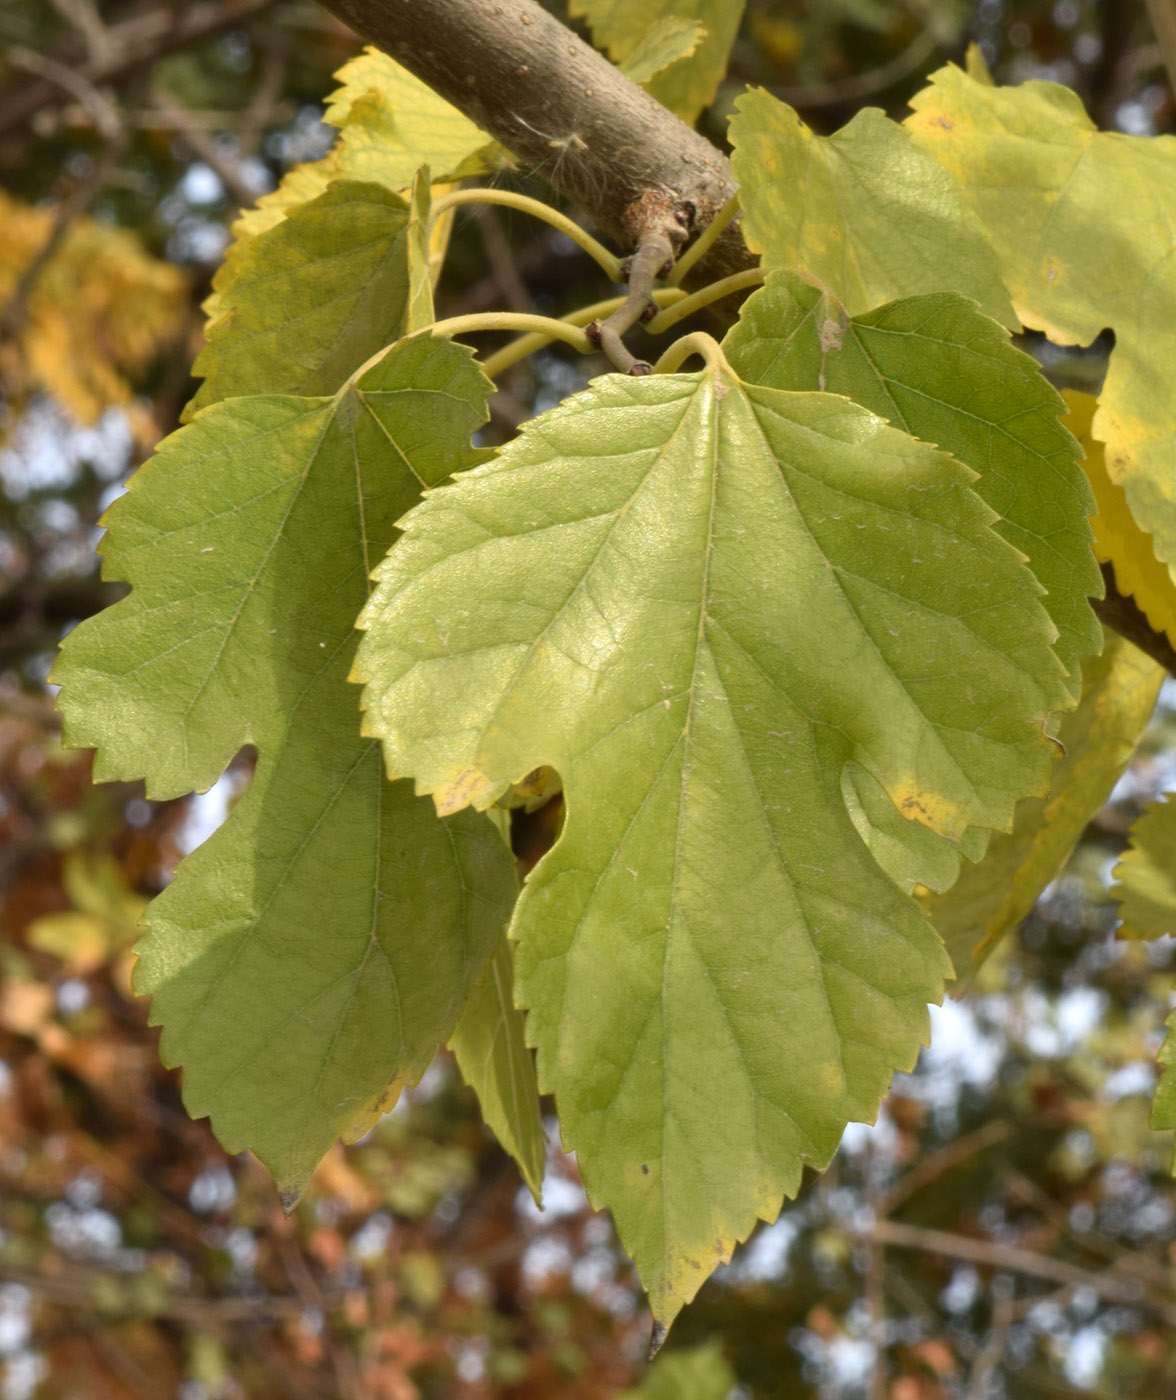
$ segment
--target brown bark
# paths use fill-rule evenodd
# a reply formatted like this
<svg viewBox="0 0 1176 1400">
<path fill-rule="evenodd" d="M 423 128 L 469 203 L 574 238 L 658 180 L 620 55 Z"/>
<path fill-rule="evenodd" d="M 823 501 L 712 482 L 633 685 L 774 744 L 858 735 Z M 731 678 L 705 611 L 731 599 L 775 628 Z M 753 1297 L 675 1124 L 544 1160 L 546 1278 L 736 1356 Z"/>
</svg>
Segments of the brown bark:
<svg viewBox="0 0 1176 1400">
<path fill-rule="evenodd" d="M 633 250 L 648 235 L 661 233 L 677 245 L 710 222 L 736 189 L 727 159 L 711 143 L 680 121 L 533 0 L 324 0 L 324 7 L 393 57 L 483 128 L 581 208 L 625 251 Z M 754 265 L 754 259 L 733 229 L 707 260 L 708 279 Z"/>
</svg>

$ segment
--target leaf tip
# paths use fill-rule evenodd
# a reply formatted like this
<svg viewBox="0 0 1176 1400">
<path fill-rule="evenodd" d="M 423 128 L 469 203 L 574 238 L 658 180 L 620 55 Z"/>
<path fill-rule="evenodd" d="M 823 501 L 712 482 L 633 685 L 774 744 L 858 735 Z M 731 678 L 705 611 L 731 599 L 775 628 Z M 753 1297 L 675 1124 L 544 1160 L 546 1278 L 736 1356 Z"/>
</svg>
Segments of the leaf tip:
<svg viewBox="0 0 1176 1400">
<path fill-rule="evenodd" d="M 279 1188 L 278 1193 L 279 1199 L 283 1212 L 287 1217 L 291 1216 L 299 1203 L 304 1192 L 304 1186 Z"/>
</svg>

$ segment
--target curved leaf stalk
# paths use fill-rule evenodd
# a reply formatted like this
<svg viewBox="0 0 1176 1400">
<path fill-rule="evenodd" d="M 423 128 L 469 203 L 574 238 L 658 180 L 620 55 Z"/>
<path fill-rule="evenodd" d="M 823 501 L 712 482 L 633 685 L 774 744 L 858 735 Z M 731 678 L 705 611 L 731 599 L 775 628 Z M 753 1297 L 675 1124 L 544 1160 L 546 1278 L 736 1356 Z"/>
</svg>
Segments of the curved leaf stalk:
<svg viewBox="0 0 1176 1400">
<path fill-rule="evenodd" d="M 659 334 L 704 307 L 735 293 L 758 286 L 762 283 L 771 269 L 765 268 L 753 268 L 729 276 L 707 286 L 668 305 L 649 322 L 646 328 L 651 334 Z"/>
<path fill-rule="evenodd" d="M 621 261 L 601 243 L 573 221 L 554 208 L 530 197 L 515 192 L 478 187 L 474 189 L 458 190 L 441 197 L 433 206 L 432 217 L 434 221 L 448 210 L 464 204 L 489 204 L 507 207 L 529 214 L 546 222 L 572 240 L 596 262 L 613 282 L 622 282 Z"/>
<path fill-rule="evenodd" d="M 687 359 L 694 355 L 701 355 L 712 370 L 725 372 L 730 375 L 734 375 L 717 341 L 706 332 L 694 332 L 675 341 L 654 365 L 654 374 L 668 374 L 676 372 Z"/>
</svg>

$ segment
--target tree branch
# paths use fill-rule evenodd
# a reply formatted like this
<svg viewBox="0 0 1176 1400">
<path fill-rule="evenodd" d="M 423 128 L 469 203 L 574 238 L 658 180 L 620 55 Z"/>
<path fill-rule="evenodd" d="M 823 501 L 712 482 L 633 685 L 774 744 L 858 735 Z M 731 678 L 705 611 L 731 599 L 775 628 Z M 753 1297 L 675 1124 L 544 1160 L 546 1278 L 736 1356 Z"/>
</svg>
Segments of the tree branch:
<svg viewBox="0 0 1176 1400">
<path fill-rule="evenodd" d="M 727 160 L 707 140 L 680 121 L 532 0 L 324 0 L 324 7 L 395 58 L 588 213 L 623 249 L 634 250 L 648 235 L 663 234 L 676 246 L 713 220 L 736 189 Z M 751 266 L 755 261 L 736 231 L 730 228 L 707 261 L 711 277 Z"/>
<path fill-rule="evenodd" d="M 915 1250 L 1040 1279 L 1067 1287 L 1084 1287 L 1110 1302 L 1134 1304 L 1159 1314 L 1169 1326 L 1176 1325 L 1176 1306 L 1166 1297 L 1147 1291 L 1138 1280 L 1127 1279 L 1108 1269 L 1094 1271 L 1017 1246 L 1004 1245 L 936 1229 L 879 1219 L 865 1234 L 865 1238 L 884 1246 Z"/>
</svg>

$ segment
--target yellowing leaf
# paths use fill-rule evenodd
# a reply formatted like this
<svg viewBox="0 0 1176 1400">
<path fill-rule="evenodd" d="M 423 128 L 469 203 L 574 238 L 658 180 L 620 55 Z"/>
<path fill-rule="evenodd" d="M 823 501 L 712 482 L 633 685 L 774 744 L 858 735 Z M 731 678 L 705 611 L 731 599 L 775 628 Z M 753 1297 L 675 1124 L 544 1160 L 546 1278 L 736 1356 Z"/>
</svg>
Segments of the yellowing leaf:
<svg viewBox="0 0 1176 1400">
<path fill-rule="evenodd" d="M 840 131 L 828 139 L 811 132 L 792 108 L 760 89 L 738 98 L 730 125 L 733 171 L 739 182 L 745 240 L 765 263 L 806 273 L 835 294 L 853 316 L 892 299 L 948 289 L 974 298 L 988 315 L 1008 326 L 1017 325 L 995 257 L 980 226 L 945 171 L 914 147 L 906 132 L 877 109 L 864 108 Z"/>
<path fill-rule="evenodd" d="M 622 70 L 634 83 L 648 87 L 653 78 L 671 65 L 690 56 L 706 38 L 706 30 L 698 23 L 673 15 L 666 15 L 654 23 L 620 65 Z"/>
<path fill-rule="evenodd" d="M 63 887 L 75 908 L 71 910 L 43 916 L 32 921 L 25 934 L 29 944 L 60 959 L 76 971 L 85 973 L 102 966 L 137 938 L 141 932 L 140 923 L 147 901 L 129 888 L 120 866 L 111 856 L 74 850 L 64 859 L 62 877 Z"/>
<path fill-rule="evenodd" d="M 1132 597 L 1154 630 L 1166 634 L 1176 646 L 1176 585 L 1168 568 L 1156 558 L 1152 538 L 1140 529 L 1131 513 L 1122 486 L 1111 480 L 1106 470 L 1103 445 L 1093 437 L 1092 427 L 1096 412 L 1095 396 L 1067 389 L 1062 393 L 1068 407 L 1067 426 L 1079 441 L 1085 453 L 1084 468 L 1094 494 L 1098 513 L 1091 519 L 1096 559 L 1112 565 L 1119 592 Z"/>
<path fill-rule="evenodd" d="M 328 100 L 325 120 L 339 129 L 340 135 L 333 148 L 318 161 L 303 163 L 288 171 L 276 189 L 264 195 L 232 225 L 233 238 L 204 309 L 211 322 L 222 314 L 224 290 L 235 280 L 238 260 L 253 238 L 280 223 L 296 209 L 323 194 L 334 180 L 352 180 L 379 184 L 392 191 L 408 191 L 421 167 L 428 166 L 438 183 L 485 173 L 510 162 L 504 150 L 453 107 L 393 60 L 372 47 L 343 66 L 336 75 L 341 85 Z"/>
<path fill-rule="evenodd" d="M 324 120 L 341 130 L 340 142 L 336 148 L 338 174 L 347 178 L 381 183 L 393 189 L 407 189 L 421 166 L 428 165 L 437 180 L 458 179 L 484 173 L 507 162 L 507 156 L 494 141 L 424 83 L 379 50 L 371 47 L 339 69 L 340 86 L 328 101 Z"/>
<path fill-rule="evenodd" d="M 1060 344 L 1090 343 L 1109 325 L 1116 339 L 1092 434 L 1106 445 L 1105 467 L 1110 480 L 1123 488 L 1135 523 L 1152 537 L 1157 558 L 1171 569 L 1176 563 L 1176 261 L 1173 257 L 1173 230 L 1176 226 L 1176 137 L 1143 138 L 1097 131 L 1074 93 L 1058 85 L 1031 81 L 1015 88 L 988 87 L 950 66 L 933 75 L 932 85 L 916 98 L 907 126 L 917 144 L 953 174 L 994 248 L 1019 317 Z"/>
<path fill-rule="evenodd" d="M 685 122 L 692 124 L 702 110 L 713 102 L 743 15 L 744 0 L 646 0 L 636 5 L 629 0 L 571 0 L 568 12 L 589 22 L 594 40 L 626 72 L 633 66 L 645 76 L 629 75 Z M 690 42 L 685 25 L 703 37 Z M 667 62 L 676 47 L 677 55 Z"/>
<path fill-rule="evenodd" d="M 104 965 L 118 949 L 119 945 L 112 938 L 112 927 L 108 921 L 96 916 L 76 911 L 64 911 L 42 916 L 30 922 L 25 935 L 30 946 L 58 958 L 75 972 L 84 974 Z"/>
<path fill-rule="evenodd" d="M 840 786 L 846 763 L 860 764 L 908 815 L 950 837 L 1011 821 L 1015 800 L 1044 782 L 1048 747 L 1040 731 L 1061 670 L 1050 649 L 1052 630 L 1019 553 L 997 536 L 963 466 L 838 396 L 782 392 L 743 383 L 719 357 L 701 374 L 606 377 L 525 428 L 492 462 L 427 495 L 378 572 L 355 672 L 364 682 L 365 729 L 382 737 L 390 774 L 409 775 L 446 806 L 486 805 L 539 764 L 558 770 L 568 799 L 560 840 L 530 875 L 512 921 L 519 989 L 544 1091 L 556 1092 L 565 1142 L 575 1150 L 591 1199 L 610 1207 L 664 1325 L 742 1238 L 799 1186 L 804 1163 L 827 1163 L 848 1119 L 872 1119 L 895 1067 L 912 1065 L 949 963 L 917 905 L 885 876 L 853 827 Z"/>
<path fill-rule="evenodd" d="M 1102 655 L 1086 661 L 1086 690 L 1078 709 L 1061 720 L 1056 735 L 1064 750 L 1053 762 L 1048 795 L 1027 798 L 1018 804 L 1012 832 L 992 835 L 985 858 L 975 865 L 965 863 L 958 882 L 946 893 L 923 900 L 928 913 L 946 943 L 959 979 L 965 983 L 997 944 L 1028 915 L 1041 891 L 1061 870 L 1090 822 L 1127 766 L 1148 724 L 1164 675 L 1163 669 L 1126 641 L 1111 634 Z"/>
<path fill-rule="evenodd" d="M 52 395 L 81 423 L 93 423 L 108 407 L 129 405 L 137 378 L 180 332 L 187 303 L 187 279 L 180 269 L 148 255 L 136 235 L 83 217 L 76 220 L 30 291 L 26 318 L 15 341 L 0 347 L 0 369 L 10 403 L 37 389 Z M 6 304 L 17 288 L 21 275 L 49 238 L 54 218 L 49 210 L 30 207 L 0 191 L 0 304 Z"/>
</svg>

